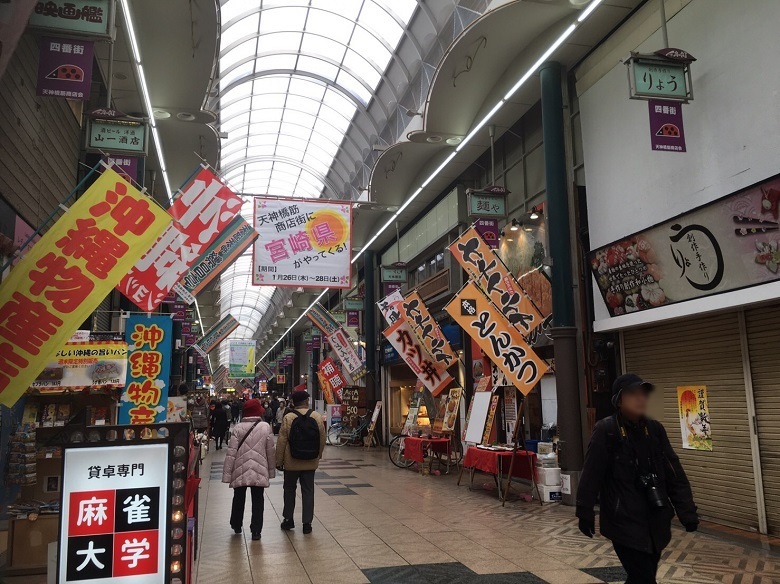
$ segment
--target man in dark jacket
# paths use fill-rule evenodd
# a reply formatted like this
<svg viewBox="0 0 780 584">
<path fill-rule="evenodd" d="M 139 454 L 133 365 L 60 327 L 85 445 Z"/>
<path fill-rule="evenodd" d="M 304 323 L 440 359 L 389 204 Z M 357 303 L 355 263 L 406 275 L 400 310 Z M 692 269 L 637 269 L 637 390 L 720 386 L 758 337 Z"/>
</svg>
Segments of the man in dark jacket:
<svg viewBox="0 0 780 584">
<path fill-rule="evenodd" d="M 649 393 L 655 388 L 635 374 L 625 374 L 613 383 L 612 402 L 618 411 L 615 415 L 600 421 L 595 426 L 587 454 L 577 494 L 577 513 L 580 531 L 591 538 L 595 533 L 594 504 L 600 503 L 600 530 L 602 535 L 612 541 L 616 553 L 628 575 L 627 584 L 654 584 L 661 553 L 671 540 L 671 520 L 676 514 L 688 532 L 697 531 L 699 521 L 689 482 L 662 424 L 646 417 Z"/>
</svg>

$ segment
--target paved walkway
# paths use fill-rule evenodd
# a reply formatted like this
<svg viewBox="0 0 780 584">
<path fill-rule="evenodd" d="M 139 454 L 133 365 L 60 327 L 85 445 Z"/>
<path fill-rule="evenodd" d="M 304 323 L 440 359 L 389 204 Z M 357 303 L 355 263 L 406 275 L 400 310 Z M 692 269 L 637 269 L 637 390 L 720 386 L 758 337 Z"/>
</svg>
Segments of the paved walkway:
<svg viewBox="0 0 780 584">
<path fill-rule="evenodd" d="M 569 584 L 624 581 L 625 576 L 607 540 L 598 537 L 591 541 L 578 532 L 572 507 L 510 501 L 503 509 L 495 498 L 490 477 L 475 478 L 475 492 L 456 484 L 457 476 L 425 476 L 390 465 L 385 449 L 337 448 L 328 446 L 316 479 L 315 520 L 311 536 L 301 534 L 300 507 L 296 510 L 296 530 L 281 532 L 282 486 L 278 477 L 266 492 L 265 524 L 261 541 L 252 541 L 248 532 L 249 500 L 243 535 L 235 535 L 228 524 L 232 491 L 220 482 L 224 451 L 210 453 L 203 467 L 200 501 L 202 534 L 194 584 L 282 583 L 287 584 L 331 583 L 475 584 L 534 583 Z M 780 556 L 762 549 L 761 539 L 743 540 L 724 534 L 688 534 L 677 528 L 659 571 L 659 582 L 690 584 L 694 583 L 767 584 L 780 582 Z"/>
</svg>

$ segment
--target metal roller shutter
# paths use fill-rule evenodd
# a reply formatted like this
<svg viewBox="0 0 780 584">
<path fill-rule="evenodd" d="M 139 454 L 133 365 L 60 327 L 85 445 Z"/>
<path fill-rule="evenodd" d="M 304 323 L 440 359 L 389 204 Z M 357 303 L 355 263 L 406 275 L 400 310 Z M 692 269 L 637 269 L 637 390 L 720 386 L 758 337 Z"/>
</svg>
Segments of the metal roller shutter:
<svg viewBox="0 0 780 584">
<path fill-rule="evenodd" d="M 671 442 L 680 457 L 691 483 L 700 514 L 704 519 L 745 529 L 758 530 L 758 518 L 739 330 L 737 313 L 727 313 L 629 330 L 624 333 L 625 368 L 653 382 L 660 394 L 653 400 L 656 410 L 652 414 L 665 425 Z M 713 435 L 713 452 L 683 450 L 677 407 L 677 386 L 706 384 Z"/>
<path fill-rule="evenodd" d="M 748 310 L 745 314 L 757 424 L 767 521 L 769 533 L 776 535 L 780 533 L 780 363 L 777 352 L 780 342 L 780 304 Z"/>
</svg>

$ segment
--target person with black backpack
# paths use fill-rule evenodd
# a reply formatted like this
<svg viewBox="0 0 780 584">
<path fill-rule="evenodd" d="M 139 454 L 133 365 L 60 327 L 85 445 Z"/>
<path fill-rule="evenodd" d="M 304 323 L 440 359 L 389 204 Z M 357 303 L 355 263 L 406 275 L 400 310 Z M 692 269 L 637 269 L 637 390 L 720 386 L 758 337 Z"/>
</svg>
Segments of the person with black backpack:
<svg viewBox="0 0 780 584">
<path fill-rule="evenodd" d="M 279 433 L 276 449 L 276 468 L 284 473 L 284 482 L 283 486 L 284 498 L 282 530 L 292 530 L 295 526 L 293 518 L 297 486 L 299 481 L 301 486 L 303 534 L 312 533 L 312 523 L 314 515 L 314 476 L 325 447 L 326 439 L 325 427 L 321 415 L 310 408 L 310 395 L 304 390 L 292 392 L 291 401 L 294 409 L 284 416 Z"/>
<path fill-rule="evenodd" d="M 634 374 L 625 374 L 615 380 L 612 391 L 612 402 L 618 413 L 595 424 L 577 491 L 577 514 L 580 532 L 592 538 L 595 533 L 594 505 L 598 502 L 600 506 L 600 533 L 611 541 L 616 553 L 627 573 L 629 584 L 654 584 L 661 553 L 671 540 L 671 522 L 675 514 L 688 532 L 697 531 L 699 521 L 689 481 L 661 423 L 647 418 L 648 397 L 655 387 Z"/>
</svg>

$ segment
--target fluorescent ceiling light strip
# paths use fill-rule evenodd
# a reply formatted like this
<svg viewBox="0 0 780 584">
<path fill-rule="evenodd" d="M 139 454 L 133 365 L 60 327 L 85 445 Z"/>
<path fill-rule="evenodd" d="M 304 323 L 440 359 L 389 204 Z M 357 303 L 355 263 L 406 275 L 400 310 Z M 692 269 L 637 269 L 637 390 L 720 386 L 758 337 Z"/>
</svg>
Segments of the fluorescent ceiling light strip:
<svg viewBox="0 0 780 584">
<path fill-rule="evenodd" d="M 581 23 L 590 16 L 590 15 L 603 0 L 592 0 L 590 4 L 582 13 L 578 18 L 578 22 Z"/>
<path fill-rule="evenodd" d="M 538 69 L 565 41 L 576 29 L 579 23 L 583 22 L 603 0 L 592 0 L 591 4 L 579 17 L 577 23 L 572 23 L 508 92 L 482 119 L 469 133 L 458 146 L 406 201 L 389 221 L 381 228 L 376 233 L 353 257 L 350 263 L 354 264 L 363 254 L 400 215 L 406 208 L 421 192 L 449 163 L 464 146 L 482 129 L 511 96 L 525 84 L 529 78 L 535 74 Z M 299 322 L 327 291 L 327 288 L 303 313 L 288 330 L 286 334 Z M 282 338 L 281 336 L 263 356 L 261 360 L 265 358 Z"/>
<path fill-rule="evenodd" d="M 133 57 L 136 63 L 141 63 L 140 52 L 136 40 L 135 30 L 134 27 L 130 12 L 129 4 L 129 0 L 121 0 L 122 7 L 130 40 Z"/>
<path fill-rule="evenodd" d="M 268 350 L 258 361 L 258 363 L 264 359 L 275 347 L 284 337 L 288 333 L 303 319 L 306 315 L 320 300 L 329 290 L 329 288 L 325 288 L 320 294 L 299 317 L 295 321 L 288 329 L 284 335 L 280 336 Z"/>
<path fill-rule="evenodd" d="M 504 101 L 508 100 L 536 71 L 565 41 L 574 31 L 577 27 L 577 23 L 573 23 L 563 33 L 545 52 L 512 88 L 504 97 Z"/>
</svg>

